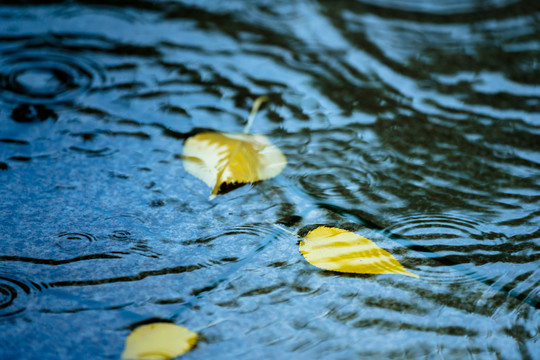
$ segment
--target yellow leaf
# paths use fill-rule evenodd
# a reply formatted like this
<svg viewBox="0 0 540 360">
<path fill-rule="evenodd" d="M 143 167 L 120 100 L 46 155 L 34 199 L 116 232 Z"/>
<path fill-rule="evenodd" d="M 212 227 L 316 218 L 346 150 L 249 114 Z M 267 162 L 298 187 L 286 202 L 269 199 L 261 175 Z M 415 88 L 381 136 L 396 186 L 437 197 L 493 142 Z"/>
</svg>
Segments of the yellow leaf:
<svg viewBox="0 0 540 360">
<path fill-rule="evenodd" d="M 151 324 L 143 325 L 137 328 L 127 337 L 125 347 L 121 359 L 172 359 L 189 351 L 195 344 L 197 340 L 198 334 L 180 326 L 170 323 L 153 323 Z"/>
<path fill-rule="evenodd" d="M 373 274 L 400 274 L 418 278 L 418 276 L 408 271 L 389 253 L 368 239 L 351 232 L 337 228 L 321 226 L 308 233 L 300 243 L 300 252 L 311 265 L 327 270 L 348 273 Z"/>
<path fill-rule="evenodd" d="M 186 171 L 200 179 L 212 188 L 212 196 L 218 195 L 223 185 L 227 185 L 251 183 L 275 177 L 286 167 L 286 158 L 276 146 L 272 144 L 266 136 L 257 134 L 235 133 L 206 132 L 192 136 L 185 141 L 183 152 L 183 163 Z"/>
</svg>

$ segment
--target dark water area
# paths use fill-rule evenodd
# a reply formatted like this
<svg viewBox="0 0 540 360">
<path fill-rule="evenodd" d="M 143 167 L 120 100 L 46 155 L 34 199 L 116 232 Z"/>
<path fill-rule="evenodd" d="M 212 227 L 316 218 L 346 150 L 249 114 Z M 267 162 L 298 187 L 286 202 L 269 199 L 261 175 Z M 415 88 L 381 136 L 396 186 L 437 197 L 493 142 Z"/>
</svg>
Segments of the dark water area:
<svg viewBox="0 0 540 360">
<path fill-rule="evenodd" d="M 0 359 L 118 359 L 133 324 L 151 318 L 166 319 L 200 332 L 199 343 L 184 359 L 540 359 L 540 2 L 532 0 L 230 1 L 80 1 L 0 1 Z M 184 170 L 181 156 L 184 139 L 202 129 L 241 132 L 255 98 L 268 95 L 251 131 L 267 135 L 289 160 L 286 169 L 277 178 L 238 188 L 209 201 L 210 188 Z M 347 275 L 320 270 L 305 261 L 292 234 L 314 224 L 334 224 L 351 227 L 391 253 L 420 279 L 396 275 Z"/>
</svg>

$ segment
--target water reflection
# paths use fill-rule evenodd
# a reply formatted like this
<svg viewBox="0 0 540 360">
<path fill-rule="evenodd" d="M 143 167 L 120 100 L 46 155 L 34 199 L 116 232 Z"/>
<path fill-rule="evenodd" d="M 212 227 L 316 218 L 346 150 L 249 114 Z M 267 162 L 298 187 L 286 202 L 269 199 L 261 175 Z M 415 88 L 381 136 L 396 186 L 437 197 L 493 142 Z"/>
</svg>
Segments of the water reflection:
<svg viewBox="0 0 540 360">
<path fill-rule="evenodd" d="M 536 2 L 524 0 L 442 1 L 230 1 L 226 3 L 138 0 L 127 3 L 80 0 L 72 3 L 26 1 L 24 5 L 0 5 L 0 228 L 3 238 L 0 262 L 11 270 L 0 277 L 0 334 L 10 346 L 0 349 L 0 357 L 24 358 L 19 351 L 29 344 L 48 344 L 48 349 L 29 350 L 28 359 L 52 350 L 79 358 L 118 358 L 128 325 L 144 316 L 175 320 L 195 329 L 222 319 L 227 320 L 204 330 L 204 340 L 187 358 L 304 358 L 534 358 L 537 336 L 539 293 L 537 259 L 540 216 L 538 209 L 540 155 L 538 149 L 539 9 Z M 279 178 L 236 189 L 208 203 L 206 186 L 185 172 L 180 162 L 183 140 L 202 130 L 241 131 L 254 98 L 265 94 L 271 99 L 260 111 L 252 131 L 266 134 L 288 157 L 288 166 Z M 310 225 L 348 222 L 421 276 L 420 280 L 378 276 L 347 276 L 315 269 L 301 258 L 294 233 Z M 83 333 L 96 342 L 82 344 L 64 333 Z M 18 336 L 29 328 L 23 319 L 31 319 L 32 335 Z M 45 288 L 23 279 L 32 279 L 53 287 Z M 267 223 L 281 223 L 284 230 Z"/>
</svg>

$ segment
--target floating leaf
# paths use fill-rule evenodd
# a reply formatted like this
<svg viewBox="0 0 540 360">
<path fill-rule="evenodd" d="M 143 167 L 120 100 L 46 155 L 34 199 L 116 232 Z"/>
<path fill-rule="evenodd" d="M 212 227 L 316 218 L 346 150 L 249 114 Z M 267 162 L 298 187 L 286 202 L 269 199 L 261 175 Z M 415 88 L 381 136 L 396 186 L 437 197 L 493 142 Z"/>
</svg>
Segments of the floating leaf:
<svg viewBox="0 0 540 360">
<path fill-rule="evenodd" d="M 170 323 L 153 323 L 138 327 L 127 337 L 125 347 L 121 359 L 172 359 L 189 351 L 195 344 L 197 340 L 198 334 L 180 326 Z"/>
<path fill-rule="evenodd" d="M 286 158 L 276 146 L 272 144 L 266 136 L 256 134 L 236 133 L 204 132 L 188 138 L 185 142 L 183 152 L 183 163 L 186 171 L 200 179 L 212 188 L 212 196 L 217 195 L 223 187 L 256 182 L 277 176 L 286 167 Z"/>
<path fill-rule="evenodd" d="M 311 265 L 327 270 L 349 273 L 374 274 L 400 274 L 418 278 L 418 276 L 408 271 L 389 253 L 368 239 L 351 232 L 337 228 L 321 226 L 308 233 L 300 243 L 300 252 Z"/>
</svg>

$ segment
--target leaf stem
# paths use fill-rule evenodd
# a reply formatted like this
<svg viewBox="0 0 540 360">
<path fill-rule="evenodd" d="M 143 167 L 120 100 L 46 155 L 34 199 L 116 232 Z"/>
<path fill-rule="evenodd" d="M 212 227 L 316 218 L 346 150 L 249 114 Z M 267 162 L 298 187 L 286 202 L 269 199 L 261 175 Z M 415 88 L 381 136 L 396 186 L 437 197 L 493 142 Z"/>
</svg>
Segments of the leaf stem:
<svg viewBox="0 0 540 360">
<path fill-rule="evenodd" d="M 266 222 L 283 231 L 289 234 L 298 238 L 302 239 L 303 238 L 282 226 L 271 222 L 267 220 Z"/>
<path fill-rule="evenodd" d="M 225 321 L 226 321 L 230 320 L 226 318 L 221 318 L 216 320 L 193 330 L 194 331 L 198 333 L 202 330 L 203 330 L 210 327 L 214 326 Z"/>
<path fill-rule="evenodd" d="M 252 107 L 252 109 L 249 116 L 248 121 L 243 131 L 243 133 L 249 133 L 250 130 L 254 121 L 256 115 L 262 103 L 269 100 L 268 96 L 264 95 L 263 96 L 259 96 L 255 101 Z"/>
</svg>

